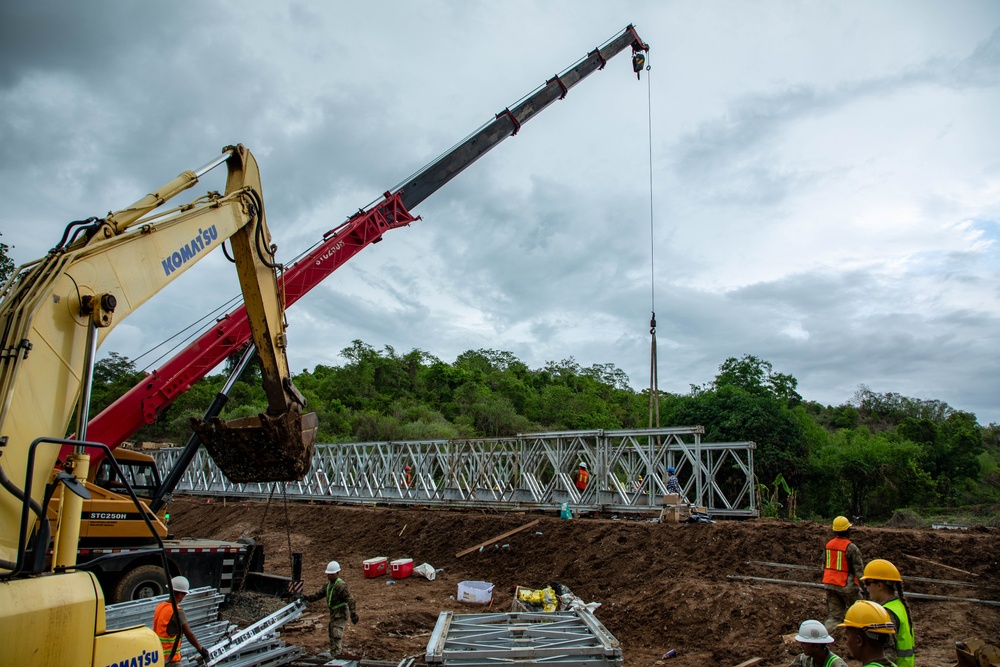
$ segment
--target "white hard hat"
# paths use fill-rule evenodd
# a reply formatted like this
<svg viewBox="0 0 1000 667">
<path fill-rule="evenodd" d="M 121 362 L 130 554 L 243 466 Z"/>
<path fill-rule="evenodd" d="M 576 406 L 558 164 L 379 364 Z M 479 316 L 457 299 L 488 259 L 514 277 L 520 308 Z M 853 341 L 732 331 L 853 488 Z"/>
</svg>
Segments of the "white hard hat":
<svg viewBox="0 0 1000 667">
<path fill-rule="evenodd" d="M 330 561 L 327 566 L 325 572 L 327 574 L 335 574 L 341 572 L 341 567 L 337 561 Z"/>
<path fill-rule="evenodd" d="M 826 644 L 833 643 L 835 640 L 831 637 L 823 624 L 816 620 L 805 620 L 800 626 L 798 633 L 795 637 L 795 640 L 802 643 L 819 644 Z"/>
<path fill-rule="evenodd" d="M 583 469 L 587 469 L 587 467 L 586 463 L 582 462 L 579 465 L 579 467 Z"/>
<path fill-rule="evenodd" d="M 188 593 L 190 589 L 190 584 L 188 579 L 183 576 L 176 576 L 171 579 L 171 583 L 174 593 Z"/>
</svg>

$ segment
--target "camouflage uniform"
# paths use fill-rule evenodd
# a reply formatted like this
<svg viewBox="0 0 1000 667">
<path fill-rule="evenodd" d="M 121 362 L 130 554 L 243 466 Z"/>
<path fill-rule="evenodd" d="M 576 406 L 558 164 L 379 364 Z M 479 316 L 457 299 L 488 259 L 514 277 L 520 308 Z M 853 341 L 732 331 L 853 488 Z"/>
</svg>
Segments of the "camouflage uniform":
<svg viewBox="0 0 1000 667">
<path fill-rule="evenodd" d="M 842 659 L 834 654 L 827 648 L 827 655 L 824 661 L 818 662 L 804 654 L 800 654 L 788 667 L 848 667 L 847 663 Z"/>
<path fill-rule="evenodd" d="M 310 602 L 325 598 L 330 612 L 330 618 L 328 630 L 331 656 L 336 656 L 341 652 L 343 638 L 348 618 L 356 618 L 356 602 L 349 590 L 347 583 L 338 577 L 335 581 L 331 581 L 313 593 L 304 598 Z"/>
</svg>

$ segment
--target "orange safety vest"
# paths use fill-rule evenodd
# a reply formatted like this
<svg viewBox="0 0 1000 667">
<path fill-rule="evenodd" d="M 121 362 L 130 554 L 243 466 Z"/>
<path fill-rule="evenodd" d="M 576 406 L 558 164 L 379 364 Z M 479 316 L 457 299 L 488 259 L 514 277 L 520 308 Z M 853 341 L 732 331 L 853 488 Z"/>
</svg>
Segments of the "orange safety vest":
<svg viewBox="0 0 1000 667">
<path fill-rule="evenodd" d="M 589 478 L 589 473 L 584 469 L 579 469 L 576 481 L 576 486 L 580 491 L 584 491 L 586 489 Z"/>
<path fill-rule="evenodd" d="M 177 636 L 168 635 L 168 626 L 173 618 L 173 607 L 171 601 L 164 601 L 157 606 L 154 613 L 154 631 L 159 639 L 165 662 L 170 655 L 171 651 L 175 651 L 171 662 L 179 662 L 181 659 L 181 649 L 182 633 L 178 623 Z M 173 650 L 176 643 L 176 651 Z"/>
<path fill-rule="evenodd" d="M 846 551 L 851 541 L 842 537 L 835 537 L 826 544 L 824 570 L 822 583 L 843 587 L 848 585 L 849 567 Z"/>
</svg>

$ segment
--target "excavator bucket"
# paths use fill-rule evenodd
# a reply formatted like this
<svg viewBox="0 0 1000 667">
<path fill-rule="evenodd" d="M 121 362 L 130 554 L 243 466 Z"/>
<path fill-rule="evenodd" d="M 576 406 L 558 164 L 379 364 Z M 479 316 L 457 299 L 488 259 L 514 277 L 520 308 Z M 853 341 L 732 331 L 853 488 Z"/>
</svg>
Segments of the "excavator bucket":
<svg viewBox="0 0 1000 667">
<path fill-rule="evenodd" d="M 261 415 L 224 422 L 216 417 L 208 422 L 192 418 L 192 426 L 216 463 L 230 481 L 237 483 L 300 481 L 311 467 L 318 420 L 315 413 L 302 414 L 295 409 L 276 417 Z"/>
</svg>

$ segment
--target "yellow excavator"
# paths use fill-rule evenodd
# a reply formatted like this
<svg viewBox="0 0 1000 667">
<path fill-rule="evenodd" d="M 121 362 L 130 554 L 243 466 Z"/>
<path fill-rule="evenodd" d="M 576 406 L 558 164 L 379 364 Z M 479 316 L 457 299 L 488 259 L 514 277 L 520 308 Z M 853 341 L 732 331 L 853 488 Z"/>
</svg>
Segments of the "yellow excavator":
<svg viewBox="0 0 1000 667">
<path fill-rule="evenodd" d="M 197 429 L 208 449 L 223 452 L 232 477 L 260 481 L 300 480 L 310 465 L 316 429 L 315 415 L 303 413 L 304 400 L 292 383 L 285 352 L 286 332 L 275 251 L 266 223 L 258 166 L 251 152 L 236 144 L 199 169 L 186 172 L 135 203 L 105 216 L 70 223 L 58 244 L 43 258 L 19 268 L 0 292 L 0 590 L 0 663 L 14 665 L 80 666 L 157 665 L 165 662 L 156 636 L 146 627 L 107 631 L 103 595 L 95 574 L 76 570 L 82 502 L 90 496 L 86 483 L 92 453 L 109 454 L 106 445 L 87 441 L 87 425 L 94 363 L 98 346 L 115 325 L 227 239 L 238 274 L 261 366 L 268 411 L 258 417 L 229 424 L 216 420 Z M 163 206 L 221 163 L 229 169 L 224 195 L 213 191 L 171 209 Z M 61 446 L 73 445 L 73 453 L 53 472 Z M 141 516 L 148 516 L 130 487 L 125 489 Z M 59 515 L 51 522 L 46 508 L 57 498 Z"/>
</svg>

